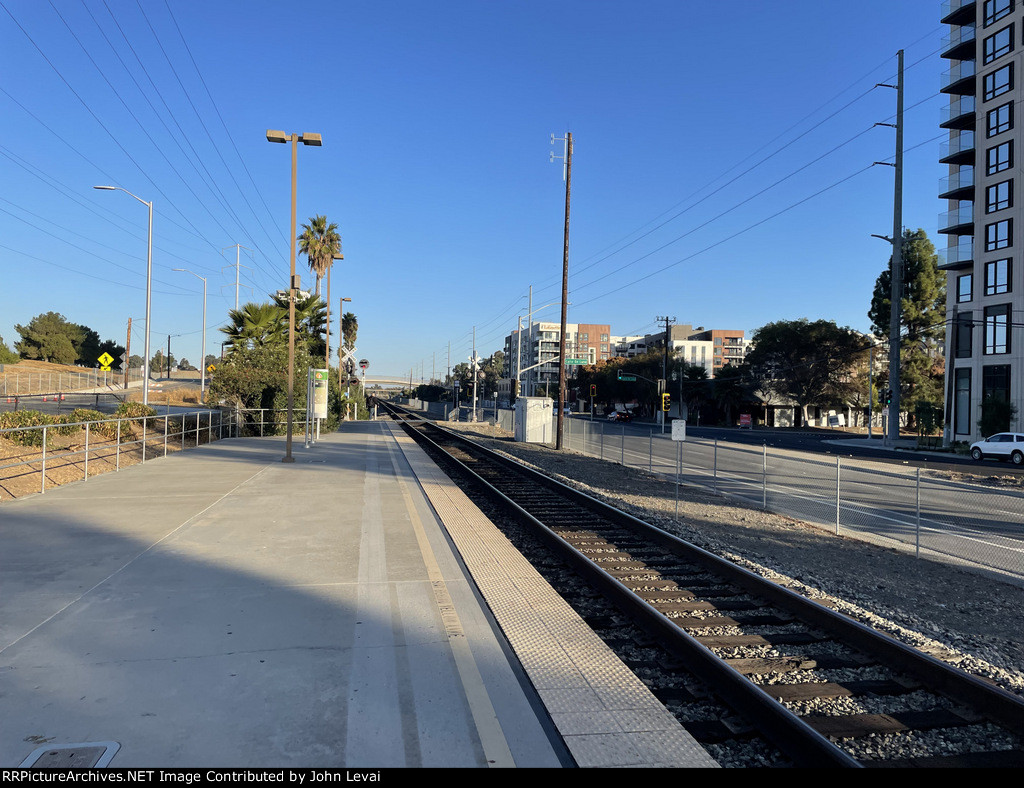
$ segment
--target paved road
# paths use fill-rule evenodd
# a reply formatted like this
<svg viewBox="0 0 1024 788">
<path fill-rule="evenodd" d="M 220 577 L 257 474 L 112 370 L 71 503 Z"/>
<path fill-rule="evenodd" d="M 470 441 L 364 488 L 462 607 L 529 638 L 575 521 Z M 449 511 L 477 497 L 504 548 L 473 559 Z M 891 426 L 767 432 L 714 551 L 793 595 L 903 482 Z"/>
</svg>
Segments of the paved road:
<svg viewBox="0 0 1024 788">
<path fill-rule="evenodd" d="M 701 428 L 687 431 L 687 440 L 682 446 L 680 481 L 702 486 L 808 522 L 892 544 L 920 545 L 922 550 L 992 568 L 1024 578 L 1024 496 L 1019 489 L 996 489 L 975 484 L 957 483 L 917 470 L 979 470 L 978 463 L 935 462 L 934 458 L 904 455 L 880 456 L 865 448 L 852 457 L 855 446 L 831 446 L 812 434 L 789 436 L 767 433 L 741 434 L 742 440 L 716 439 L 715 432 L 735 432 Z M 676 475 L 679 445 L 655 426 L 640 424 L 619 425 L 575 420 L 568 432 L 567 448 L 672 476 Z M 999 464 L 999 471 L 1010 470 L 1009 466 Z"/>
</svg>

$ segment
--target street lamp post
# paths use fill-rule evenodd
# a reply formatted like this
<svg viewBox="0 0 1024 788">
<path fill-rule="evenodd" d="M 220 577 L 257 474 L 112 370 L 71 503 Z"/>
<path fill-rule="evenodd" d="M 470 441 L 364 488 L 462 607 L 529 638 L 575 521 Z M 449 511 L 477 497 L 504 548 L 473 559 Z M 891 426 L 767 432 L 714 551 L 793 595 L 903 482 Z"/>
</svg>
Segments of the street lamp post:
<svg viewBox="0 0 1024 788">
<path fill-rule="evenodd" d="M 344 259 L 344 255 L 340 252 L 333 255 L 332 260 L 332 265 L 328 268 L 327 277 L 327 296 L 326 303 L 327 307 L 326 332 L 325 366 L 329 371 L 330 347 L 330 337 L 331 317 L 330 313 L 331 299 L 331 272 L 334 261 L 340 261 Z M 341 334 L 340 323 L 339 324 L 339 335 Z M 339 320 L 343 317 L 339 314 Z"/>
<path fill-rule="evenodd" d="M 150 334 L 152 263 L 153 211 L 153 202 L 147 202 L 121 187 L 109 186 L 94 186 L 95 189 L 106 190 L 118 190 L 122 191 L 148 207 L 149 214 L 148 219 L 147 283 L 146 290 L 146 319 L 144 359 L 143 404 L 148 406 L 148 388 L 150 369 Z"/>
<path fill-rule="evenodd" d="M 321 134 L 310 133 L 289 135 L 282 131 L 267 130 L 266 137 L 269 142 L 280 143 L 292 142 L 290 267 L 289 294 L 289 332 L 287 418 L 286 445 L 286 454 L 282 462 L 291 463 L 295 461 L 292 455 L 294 391 L 295 302 L 296 292 L 299 288 L 296 273 L 296 211 L 297 189 L 297 145 L 300 141 L 305 145 L 322 146 Z"/>
<path fill-rule="evenodd" d="M 200 368 L 201 372 L 201 402 L 205 403 L 205 375 L 206 369 L 205 365 L 206 353 L 206 318 L 207 296 L 207 279 L 198 275 L 191 271 L 181 268 L 174 268 L 173 271 L 189 273 L 202 281 L 204 289 L 203 294 L 203 312 L 202 335 L 202 347 Z"/>
</svg>

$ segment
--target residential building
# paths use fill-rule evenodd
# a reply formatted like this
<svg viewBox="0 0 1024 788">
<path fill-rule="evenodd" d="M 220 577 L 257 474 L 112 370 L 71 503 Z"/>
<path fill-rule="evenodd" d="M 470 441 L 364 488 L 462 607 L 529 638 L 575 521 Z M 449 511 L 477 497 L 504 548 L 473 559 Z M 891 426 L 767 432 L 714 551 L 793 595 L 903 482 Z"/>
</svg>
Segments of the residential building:
<svg viewBox="0 0 1024 788">
<path fill-rule="evenodd" d="M 690 324 L 676 324 L 669 326 L 669 351 L 672 356 L 694 366 L 702 366 L 707 370 L 709 378 L 713 378 L 727 363 L 737 367 L 743 362 L 749 342 L 744 336 L 744 330 L 705 329 L 702 325 L 695 328 Z M 665 347 L 665 331 L 640 337 L 625 337 L 616 347 L 616 355 L 629 358 L 645 354 L 653 349 Z"/>
<path fill-rule="evenodd" d="M 1021 82 L 1024 78 L 1024 3 L 1013 0 L 945 0 L 940 21 L 949 26 L 939 54 L 950 63 L 941 80 L 941 91 L 948 96 L 948 105 L 943 108 L 940 125 L 950 136 L 940 149 L 940 161 L 949 167 L 948 175 L 941 181 L 939 198 L 947 200 L 947 211 L 940 215 L 939 232 L 947 236 L 946 250 L 940 250 L 940 268 L 947 272 L 947 345 L 946 418 L 948 440 L 965 441 L 980 439 L 981 403 L 988 398 L 1008 400 L 1024 413 L 1024 337 L 1019 331 L 1024 300 L 1021 255 L 1016 253 L 1024 232 L 1023 200 L 1016 200 L 1017 172 L 1014 156 L 1021 157 Z"/>
<path fill-rule="evenodd" d="M 560 323 L 536 322 L 514 331 L 504 339 L 505 355 L 509 362 L 508 373 L 511 379 L 519 378 L 525 394 L 532 394 L 539 385 L 549 386 L 558 382 L 558 361 L 560 338 Z M 566 326 L 566 359 L 586 359 L 587 365 L 611 358 L 614 354 L 609 324 L 577 324 L 573 323 Z M 568 369 L 570 378 L 574 375 L 576 365 L 570 365 Z"/>
</svg>

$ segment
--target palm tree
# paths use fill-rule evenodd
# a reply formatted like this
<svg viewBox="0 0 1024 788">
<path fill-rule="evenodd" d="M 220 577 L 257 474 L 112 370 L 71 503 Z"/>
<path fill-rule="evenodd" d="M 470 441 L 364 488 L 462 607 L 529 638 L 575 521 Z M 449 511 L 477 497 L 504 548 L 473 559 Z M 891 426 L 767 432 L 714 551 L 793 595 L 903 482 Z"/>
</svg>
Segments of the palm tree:
<svg viewBox="0 0 1024 788">
<path fill-rule="evenodd" d="M 249 347 L 260 347 L 281 342 L 286 338 L 287 312 L 277 304 L 262 303 L 258 304 L 251 302 L 236 310 L 229 310 L 230 325 L 219 329 L 226 334 L 233 350 Z"/>
<path fill-rule="evenodd" d="M 310 295 L 305 298 L 297 297 L 295 303 L 295 315 L 296 337 L 297 341 L 304 343 L 308 352 L 314 356 L 323 356 L 326 349 L 324 336 L 325 332 L 327 307 L 323 300 L 317 295 Z M 288 318 L 288 306 L 287 295 L 279 297 L 275 295 L 275 304 L 280 308 L 283 315 L 283 326 L 287 328 Z"/>
<path fill-rule="evenodd" d="M 320 296 L 320 284 L 322 279 L 326 274 L 333 261 L 334 255 L 341 252 L 341 238 L 338 232 L 338 226 L 334 223 L 328 224 L 326 216 L 317 215 L 311 218 L 309 224 L 302 224 L 303 233 L 297 238 L 300 242 L 300 253 L 307 255 L 310 270 L 316 275 L 316 284 L 315 295 Z"/>
</svg>

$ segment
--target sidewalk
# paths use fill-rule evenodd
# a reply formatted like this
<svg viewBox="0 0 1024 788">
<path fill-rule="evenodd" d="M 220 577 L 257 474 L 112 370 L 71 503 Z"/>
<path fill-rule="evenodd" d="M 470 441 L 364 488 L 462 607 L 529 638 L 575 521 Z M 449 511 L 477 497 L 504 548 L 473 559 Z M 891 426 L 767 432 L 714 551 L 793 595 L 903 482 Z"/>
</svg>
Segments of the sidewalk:
<svg viewBox="0 0 1024 788">
<path fill-rule="evenodd" d="M 295 464 L 283 464 L 283 438 L 231 440 L 0 505 L 0 695 L 4 701 L 4 722 L 0 729 L 0 767 L 23 765 L 37 748 L 53 751 L 66 744 L 114 745 L 112 767 L 196 766 L 357 767 L 559 766 L 567 762 L 564 749 L 532 695 L 440 528 L 436 516 L 379 423 L 353 423 L 307 450 L 294 442 Z"/>
</svg>

